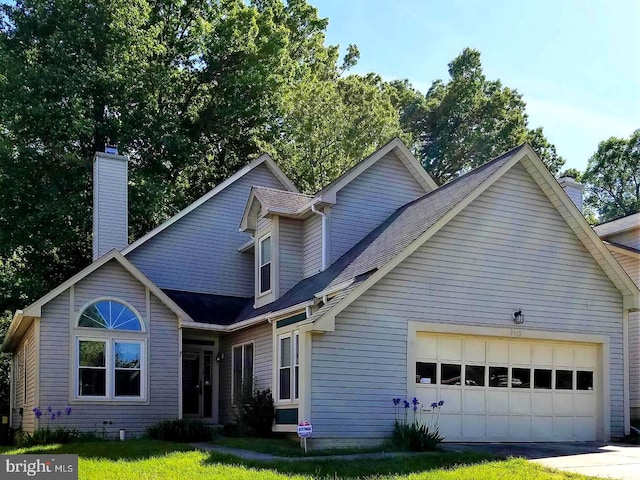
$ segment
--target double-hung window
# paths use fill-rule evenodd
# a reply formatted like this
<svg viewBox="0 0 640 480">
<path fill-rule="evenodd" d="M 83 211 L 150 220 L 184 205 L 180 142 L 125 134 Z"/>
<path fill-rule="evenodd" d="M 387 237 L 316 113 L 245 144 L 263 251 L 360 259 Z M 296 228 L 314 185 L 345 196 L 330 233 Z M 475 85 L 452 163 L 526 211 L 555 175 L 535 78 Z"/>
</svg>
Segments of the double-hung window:
<svg viewBox="0 0 640 480">
<path fill-rule="evenodd" d="M 259 272 L 258 276 L 259 288 L 259 294 L 263 294 L 269 292 L 271 289 L 271 267 L 272 263 L 271 254 L 271 236 L 266 236 L 259 240 Z"/>
<path fill-rule="evenodd" d="M 232 371 L 233 375 L 232 388 L 232 399 L 234 404 L 243 401 L 241 400 L 252 394 L 253 388 L 253 364 L 254 366 L 253 355 L 254 347 L 253 343 L 246 343 L 241 345 L 237 345 L 232 348 Z"/>
<path fill-rule="evenodd" d="M 298 331 L 278 336 L 278 401 L 292 401 L 298 398 L 299 394 L 299 338 Z"/>
<path fill-rule="evenodd" d="M 143 324 L 138 314 L 130 307 L 116 300 L 101 300 L 91 304 L 80 313 L 76 341 L 76 390 L 75 395 L 77 399 L 118 400 L 144 400 L 146 396 L 145 380 L 146 376 L 145 358 L 146 354 L 146 341 Z"/>
</svg>

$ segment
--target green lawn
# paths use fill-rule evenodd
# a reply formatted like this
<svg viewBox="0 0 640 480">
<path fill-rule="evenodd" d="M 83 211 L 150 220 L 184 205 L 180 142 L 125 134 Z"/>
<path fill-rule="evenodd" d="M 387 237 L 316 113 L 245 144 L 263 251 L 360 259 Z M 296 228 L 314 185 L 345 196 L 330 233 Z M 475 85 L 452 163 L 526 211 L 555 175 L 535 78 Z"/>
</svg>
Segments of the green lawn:
<svg viewBox="0 0 640 480">
<path fill-rule="evenodd" d="M 244 461 L 232 456 L 195 451 L 184 445 L 165 442 L 142 440 L 134 440 L 125 442 L 103 442 L 56 445 L 23 449 L 3 449 L 5 453 L 77 453 L 80 457 L 79 478 L 85 480 L 122 479 L 141 480 L 160 479 L 164 480 L 235 479 L 249 478 L 259 480 L 358 478 L 421 480 L 434 479 L 455 480 L 488 479 L 543 480 L 587 479 L 583 476 L 552 471 L 521 459 L 491 460 L 481 454 L 439 453 L 427 453 L 411 457 L 342 461 L 315 459 L 293 461 L 285 460 L 274 462 L 254 462 Z"/>
</svg>

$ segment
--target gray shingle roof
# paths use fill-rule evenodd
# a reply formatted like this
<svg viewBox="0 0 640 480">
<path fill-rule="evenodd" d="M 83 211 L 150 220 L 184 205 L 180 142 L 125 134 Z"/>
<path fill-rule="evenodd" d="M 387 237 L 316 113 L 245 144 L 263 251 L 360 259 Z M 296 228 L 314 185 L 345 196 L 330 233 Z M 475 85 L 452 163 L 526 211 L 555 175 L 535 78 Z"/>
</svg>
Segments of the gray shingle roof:
<svg viewBox="0 0 640 480">
<path fill-rule="evenodd" d="M 510 160 L 525 145 L 521 145 L 508 152 L 400 208 L 362 240 L 332 264 L 325 271 L 304 279 L 275 301 L 258 309 L 249 306 L 241 312 L 236 321 L 244 320 L 255 316 L 293 306 L 313 298 L 314 294 L 360 275 L 367 276 L 383 266 L 407 247 L 468 195 L 483 183 L 502 166 Z"/>
<path fill-rule="evenodd" d="M 265 209 L 285 213 L 294 214 L 310 203 L 313 197 L 303 194 L 263 187 L 254 186 L 253 189 L 255 195 Z"/>
</svg>

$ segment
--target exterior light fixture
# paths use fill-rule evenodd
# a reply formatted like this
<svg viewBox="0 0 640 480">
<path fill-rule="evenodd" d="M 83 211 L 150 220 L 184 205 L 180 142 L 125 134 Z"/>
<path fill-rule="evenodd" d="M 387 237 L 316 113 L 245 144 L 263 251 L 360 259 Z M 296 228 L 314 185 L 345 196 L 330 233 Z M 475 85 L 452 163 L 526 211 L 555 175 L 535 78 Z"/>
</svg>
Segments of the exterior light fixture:
<svg viewBox="0 0 640 480">
<path fill-rule="evenodd" d="M 521 309 L 518 309 L 512 313 L 512 318 L 515 324 L 519 325 L 524 324 L 524 317 L 523 313 Z"/>
<path fill-rule="evenodd" d="M 220 352 L 216 355 L 216 362 L 220 363 L 224 358 L 224 353 Z"/>
</svg>

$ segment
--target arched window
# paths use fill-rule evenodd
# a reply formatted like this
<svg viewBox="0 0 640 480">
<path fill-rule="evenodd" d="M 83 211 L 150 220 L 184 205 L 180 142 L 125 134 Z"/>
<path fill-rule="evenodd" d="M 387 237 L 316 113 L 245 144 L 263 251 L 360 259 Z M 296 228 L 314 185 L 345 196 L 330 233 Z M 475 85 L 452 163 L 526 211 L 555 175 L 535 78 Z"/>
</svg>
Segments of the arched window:
<svg viewBox="0 0 640 480">
<path fill-rule="evenodd" d="M 133 331 L 143 331 L 142 324 L 136 313 L 129 307 L 124 304 L 114 300 L 100 300 L 90 305 L 84 309 L 80 316 L 78 323 L 79 327 L 97 328 L 110 330 Z"/>
</svg>

